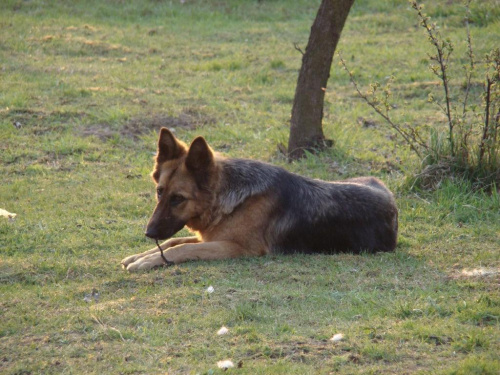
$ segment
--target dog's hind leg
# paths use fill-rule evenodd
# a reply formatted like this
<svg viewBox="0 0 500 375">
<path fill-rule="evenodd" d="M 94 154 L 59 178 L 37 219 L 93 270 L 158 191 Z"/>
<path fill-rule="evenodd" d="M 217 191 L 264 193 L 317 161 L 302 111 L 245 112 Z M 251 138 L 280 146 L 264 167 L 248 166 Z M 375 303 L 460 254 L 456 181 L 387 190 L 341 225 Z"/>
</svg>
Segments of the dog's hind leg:
<svg viewBox="0 0 500 375">
<path fill-rule="evenodd" d="M 162 250 L 165 250 L 171 247 L 176 246 L 181 244 L 192 243 L 198 243 L 199 241 L 198 237 L 192 236 L 194 237 L 187 237 L 173 238 L 166 241 L 160 245 Z M 151 249 L 142 253 L 136 254 L 125 258 L 120 262 L 124 268 L 142 258 L 156 253 L 161 253 L 157 246 Z"/>
<path fill-rule="evenodd" d="M 174 263 L 180 263 L 193 260 L 213 260 L 233 258 L 249 255 L 260 255 L 246 250 L 235 242 L 225 241 L 215 241 L 213 242 L 187 243 L 169 248 L 164 254 L 167 260 Z M 127 266 L 127 270 L 132 272 L 135 271 L 148 270 L 155 267 L 160 266 L 165 263 L 158 252 L 140 258 Z"/>
</svg>

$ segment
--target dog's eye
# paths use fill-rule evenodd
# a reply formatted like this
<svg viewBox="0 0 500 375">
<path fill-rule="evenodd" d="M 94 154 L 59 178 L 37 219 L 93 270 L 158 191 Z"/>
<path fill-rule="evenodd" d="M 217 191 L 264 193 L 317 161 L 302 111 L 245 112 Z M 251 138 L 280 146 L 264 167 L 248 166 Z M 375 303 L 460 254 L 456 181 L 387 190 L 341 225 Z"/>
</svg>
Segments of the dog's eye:
<svg viewBox="0 0 500 375">
<path fill-rule="evenodd" d="M 162 188 L 157 188 L 156 193 L 157 193 L 157 197 L 160 198 L 161 198 L 161 196 L 163 193 L 164 189 Z"/>
<path fill-rule="evenodd" d="M 172 195 L 170 199 L 170 205 L 172 206 L 176 206 L 180 204 L 186 200 L 186 198 L 180 195 Z"/>
</svg>

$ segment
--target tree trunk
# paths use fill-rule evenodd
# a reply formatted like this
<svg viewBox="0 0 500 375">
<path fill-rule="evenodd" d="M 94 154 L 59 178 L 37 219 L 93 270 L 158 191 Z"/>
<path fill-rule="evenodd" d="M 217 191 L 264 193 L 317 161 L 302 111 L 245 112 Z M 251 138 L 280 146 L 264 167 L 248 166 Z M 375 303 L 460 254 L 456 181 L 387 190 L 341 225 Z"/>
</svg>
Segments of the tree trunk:
<svg viewBox="0 0 500 375">
<path fill-rule="evenodd" d="M 354 0 L 322 0 L 321 4 L 312 27 L 308 43 L 302 61 L 302 65 L 299 75 L 293 104 L 290 128 L 290 135 L 288 147 L 288 154 L 292 160 L 303 156 L 305 150 L 312 151 L 323 148 L 327 145 L 322 128 L 323 105 L 326 88 L 334 53 L 347 17 Z"/>
</svg>

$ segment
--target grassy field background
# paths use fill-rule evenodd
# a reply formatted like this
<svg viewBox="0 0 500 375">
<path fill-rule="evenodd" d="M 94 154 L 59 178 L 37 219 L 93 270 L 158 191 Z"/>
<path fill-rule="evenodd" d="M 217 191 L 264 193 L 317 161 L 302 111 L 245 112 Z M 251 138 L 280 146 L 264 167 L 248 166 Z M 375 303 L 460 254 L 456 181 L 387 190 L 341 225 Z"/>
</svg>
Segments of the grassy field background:
<svg viewBox="0 0 500 375">
<path fill-rule="evenodd" d="M 116 373 L 222 374 L 216 362 L 230 358 L 237 368 L 228 371 L 244 374 L 390 373 L 495 374 L 500 373 L 500 288 L 500 193 L 473 192 L 465 181 L 443 182 L 436 191 L 409 190 L 408 177 L 418 170 L 418 162 L 358 97 L 335 58 L 326 95 L 324 128 L 327 138 L 335 139 L 335 148 L 289 165 L 276 146 L 287 142 L 290 113 L 301 56 L 294 43 L 304 50 L 319 1 L 149 1 L 72 1 L 4 0 L 0 7 L 0 207 L 18 215 L 13 221 L 0 216 L 0 372 L 7 374 Z M 170 127 L 185 141 L 202 134 L 216 150 L 229 156 L 261 159 L 308 176 L 332 180 L 361 175 L 378 175 L 395 193 L 400 211 L 400 237 L 396 253 L 377 255 L 294 256 L 193 263 L 132 275 L 120 269 L 120 259 L 153 246 L 142 234 L 154 204 L 154 188 L 149 176 L 159 127 Z M 441 126 L 444 117 L 426 101 L 429 93 L 440 90 L 427 66 L 430 47 L 413 11 L 404 0 L 357 0 L 351 12 L 338 47 L 363 86 L 396 76 L 393 92 L 400 102 L 394 114 L 404 121 Z M 496 0 L 473 2 L 471 30 L 476 54 L 480 56 L 498 44 L 500 32 L 500 3 Z M 456 44 L 454 76 L 459 77 L 464 49 L 463 6 L 457 1 L 437 1 L 427 4 L 426 10 Z M 328 340 L 339 332 L 345 336 L 339 343 Z M 225 336 L 215 334 L 223 325 L 230 330 Z M 374 127 L 362 127 L 363 119 L 374 121 Z M 463 82 L 457 77 L 451 84 L 458 88 Z"/>
</svg>

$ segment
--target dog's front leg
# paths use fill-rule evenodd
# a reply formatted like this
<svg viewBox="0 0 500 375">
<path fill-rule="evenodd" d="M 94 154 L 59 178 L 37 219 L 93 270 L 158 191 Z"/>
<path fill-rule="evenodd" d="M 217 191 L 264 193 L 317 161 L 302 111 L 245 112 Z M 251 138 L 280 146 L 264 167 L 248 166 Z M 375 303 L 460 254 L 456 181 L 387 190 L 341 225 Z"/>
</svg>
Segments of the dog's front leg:
<svg viewBox="0 0 500 375">
<path fill-rule="evenodd" d="M 187 237 L 173 238 L 166 241 L 160 245 L 162 250 L 165 250 L 171 247 L 187 243 L 196 243 L 200 241 L 197 237 L 193 236 L 194 237 Z M 135 262 L 139 259 L 155 253 L 160 253 L 160 251 L 157 246 L 142 253 L 136 254 L 125 258 L 120 262 L 125 269 L 129 265 Z"/>
<path fill-rule="evenodd" d="M 164 254 L 167 260 L 176 264 L 192 260 L 214 260 L 232 258 L 248 255 L 258 255 L 252 254 L 236 243 L 228 241 L 216 241 L 214 242 L 186 243 L 169 248 Z M 133 271 L 148 270 L 155 267 L 163 265 L 164 261 L 158 252 L 140 258 L 127 266 L 127 270 L 133 272 Z"/>
</svg>

